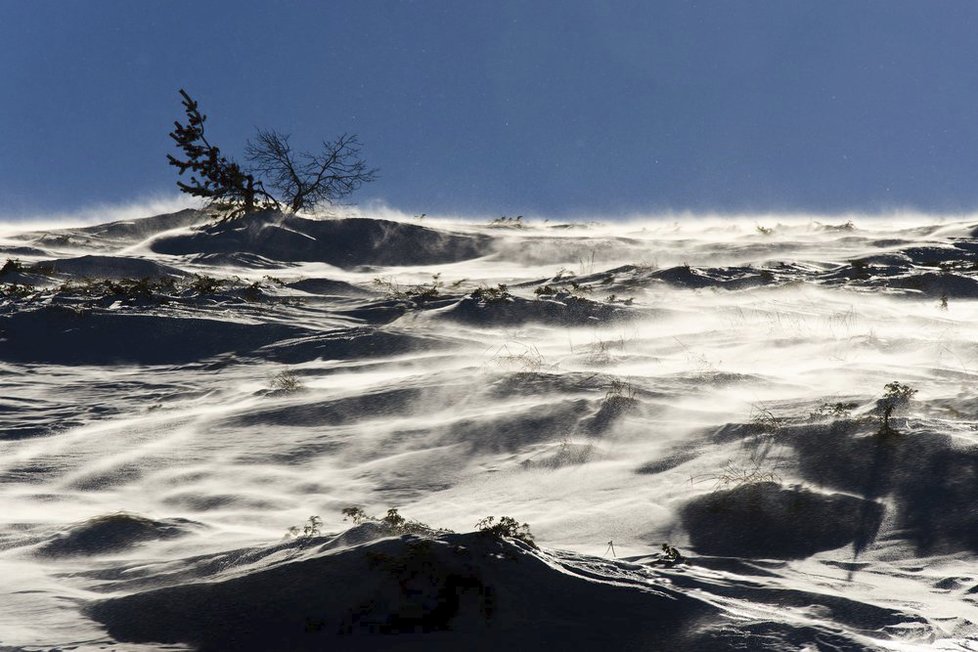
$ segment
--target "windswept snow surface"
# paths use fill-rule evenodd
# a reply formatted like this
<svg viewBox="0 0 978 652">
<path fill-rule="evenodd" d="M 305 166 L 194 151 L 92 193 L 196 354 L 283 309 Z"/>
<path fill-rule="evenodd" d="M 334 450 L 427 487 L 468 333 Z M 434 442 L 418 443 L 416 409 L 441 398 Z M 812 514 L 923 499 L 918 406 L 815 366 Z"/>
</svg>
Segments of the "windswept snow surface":
<svg viewBox="0 0 978 652">
<path fill-rule="evenodd" d="M 73 229 L 0 232 L 0 328 L 0 650 L 618 649 L 627 650 L 978 650 L 978 218 L 813 219 L 764 217 L 641 220 L 605 225 L 357 218 L 321 220 L 265 212 L 215 227 L 202 212 L 183 212 Z M 539 547 L 472 532 L 488 514 L 528 522 Z M 376 520 L 344 521 L 342 509 L 355 506 L 381 518 L 390 509 L 432 527 L 406 533 Z M 917 391 L 907 399 L 884 399 L 885 385 L 895 382 Z M 687 558 L 678 564 L 660 549 L 667 541 Z M 889 403 L 888 433 L 880 430 Z"/>
</svg>

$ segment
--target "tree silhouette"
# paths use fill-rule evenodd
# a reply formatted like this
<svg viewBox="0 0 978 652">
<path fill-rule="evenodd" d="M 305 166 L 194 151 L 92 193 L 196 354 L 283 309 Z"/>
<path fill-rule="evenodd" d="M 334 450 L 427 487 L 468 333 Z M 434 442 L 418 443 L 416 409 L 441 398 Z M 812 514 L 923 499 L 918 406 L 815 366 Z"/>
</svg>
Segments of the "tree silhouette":
<svg viewBox="0 0 978 652">
<path fill-rule="evenodd" d="M 177 185 L 181 191 L 206 200 L 208 204 L 222 211 L 225 219 L 264 209 L 285 207 L 294 212 L 333 204 L 376 178 L 376 170 L 367 168 L 360 156 L 360 146 L 356 136 L 345 134 L 331 141 L 323 141 L 321 151 L 316 153 L 294 152 L 289 142 L 290 136 L 275 131 L 259 129 L 255 140 L 247 143 L 245 151 L 251 167 L 246 169 L 222 154 L 219 148 L 207 140 L 204 127 L 207 117 L 200 112 L 197 102 L 184 90 L 179 89 L 187 119 L 186 125 L 176 121 L 174 130 L 169 134 L 183 154 L 183 159 L 167 154 L 169 164 L 177 167 L 180 176 L 190 170 L 189 182 L 178 180 Z M 265 190 L 265 181 L 278 195 L 274 195 Z"/>
<path fill-rule="evenodd" d="M 238 164 L 222 155 L 218 147 L 210 144 L 205 135 L 204 124 L 208 118 L 199 111 L 198 105 L 185 90 L 179 89 L 187 119 L 186 125 L 175 120 L 175 128 L 169 135 L 183 152 L 185 159 L 179 159 L 170 154 L 166 155 L 169 163 L 177 168 L 180 176 L 189 170 L 191 174 L 189 183 L 178 180 L 177 184 L 180 190 L 193 196 L 204 198 L 209 204 L 228 211 L 227 217 L 277 205 L 275 199 L 265 192 L 260 182 L 256 182 L 253 175 L 245 172 Z"/>
<path fill-rule="evenodd" d="M 259 129 L 255 141 L 249 141 L 246 148 L 246 157 L 253 164 L 251 169 L 267 180 L 269 186 L 277 192 L 282 201 L 293 212 L 326 204 L 332 204 L 352 193 L 363 184 L 376 179 L 376 170 L 367 169 L 365 162 L 359 156 L 359 143 L 355 135 L 344 134 L 332 141 L 323 141 L 321 151 L 314 153 L 294 153 L 289 142 L 290 136 L 278 132 Z"/>
</svg>

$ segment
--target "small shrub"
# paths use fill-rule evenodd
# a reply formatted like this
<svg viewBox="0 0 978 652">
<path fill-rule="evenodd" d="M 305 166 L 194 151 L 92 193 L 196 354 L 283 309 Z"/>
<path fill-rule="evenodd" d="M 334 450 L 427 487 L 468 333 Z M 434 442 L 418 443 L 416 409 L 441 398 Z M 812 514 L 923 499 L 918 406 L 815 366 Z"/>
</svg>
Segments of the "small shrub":
<svg viewBox="0 0 978 652">
<path fill-rule="evenodd" d="M 399 285 L 394 279 L 393 277 L 375 277 L 372 282 L 372 284 L 384 293 L 389 298 L 397 299 L 404 298 L 403 293 Z"/>
<path fill-rule="evenodd" d="M 340 512 L 344 515 L 344 520 L 351 520 L 355 525 L 359 525 L 370 518 L 362 508 L 358 507 L 347 507 Z"/>
<path fill-rule="evenodd" d="M 226 282 L 220 279 L 204 275 L 194 274 L 194 278 L 189 287 L 195 293 L 200 295 L 216 293 Z"/>
<path fill-rule="evenodd" d="M 288 536 L 297 539 L 309 539 L 315 537 L 321 536 L 322 519 L 317 515 L 312 515 L 302 527 L 296 526 L 290 527 L 288 531 Z"/>
<path fill-rule="evenodd" d="M 416 285 L 407 290 L 407 294 L 410 298 L 423 300 L 439 298 L 440 294 L 440 290 L 444 287 L 444 283 L 440 279 L 440 273 L 434 273 L 430 284 L 422 284 Z"/>
<path fill-rule="evenodd" d="M 242 295 L 248 302 L 259 302 L 262 297 L 262 289 L 263 287 L 260 281 L 255 281 L 243 289 Z"/>
<path fill-rule="evenodd" d="M 668 543 L 664 543 L 661 545 L 662 555 L 661 559 L 667 563 L 670 566 L 687 562 L 686 558 L 674 547 Z"/>
<path fill-rule="evenodd" d="M 403 529 L 407 521 L 405 518 L 399 514 L 397 508 L 390 508 L 385 517 L 380 521 L 392 529 Z"/>
<path fill-rule="evenodd" d="M 858 404 L 854 402 L 839 402 L 833 403 L 823 402 L 820 406 L 810 413 L 809 420 L 813 421 L 832 420 L 847 420 L 851 418 L 851 410 L 855 408 Z"/>
<path fill-rule="evenodd" d="M 507 343 L 497 349 L 492 358 L 495 363 L 501 367 L 515 370 L 517 374 L 536 374 L 555 367 L 555 365 L 547 363 L 542 353 L 533 345 L 520 344 L 524 349 L 519 352 L 514 352 Z"/>
<path fill-rule="evenodd" d="M 286 392 L 294 392 L 302 390 L 303 386 L 300 380 L 296 374 L 292 369 L 287 368 L 274 375 L 270 382 L 271 389 Z"/>
<path fill-rule="evenodd" d="M 895 381 L 885 384 L 883 397 L 877 403 L 877 408 L 879 413 L 880 423 L 878 434 L 884 436 L 898 434 L 896 430 L 890 425 L 890 418 L 894 411 L 906 408 L 918 390 Z"/>
<path fill-rule="evenodd" d="M 487 516 L 476 523 L 475 527 L 480 532 L 498 538 L 505 538 L 518 540 L 528 545 L 532 548 L 538 549 L 533 536 L 527 523 L 520 523 L 511 517 L 505 516 L 501 516 L 497 522 L 495 516 Z"/>
<path fill-rule="evenodd" d="M 391 533 L 400 535 L 409 534 L 428 536 L 452 532 L 446 529 L 433 528 L 421 522 L 404 518 L 396 508 L 390 508 L 382 519 L 368 515 L 361 507 L 348 507 L 341 510 L 345 520 L 351 520 L 356 526 L 369 521 L 377 523 L 387 528 Z"/>
<path fill-rule="evenodd" d="M 719 472 L 711 474 L 705 474 L 689 478 L 691 482 L 698 482 L 711 479 L 714 483 L 713 492 L 769 482 L 779 482 L 783 479 L 776 471 L 761 469 L 761 461 L 754 461 L 744 467 L 731 461 L 727 461 L 721 468 Z"/>
<path fill-rule="evenodd" d="M 384 292 L 388 298 L 398 300 L 413 300 L 424 301 L 439 298 L 444 285 L 440 278 L 440 273 L 432 274 L 432 281 L 428 284 L 417 284 L 403 289 L 393 277 L 384 278 L 378 277 L 373 280 L 373 284 Z"/>
<path fill-rule="evenodd" d="M 522 221 L 523 217 L 522 214 L 514 218 L 510 217 L 504 215 L 489 222 L 489 226 L 495 228 L 524 228 L 524 225 Z"/>
<path fill-rule="evenodd" d="M 484 303 L 490 303 L 504 301 L 512 296 L 508 291 L 508 285 L 500 283 L 495 287 L 485 286 L 481 286 L 472 291 L 470 295 L 472 298 Z"/>
<path fill-rule="evenodd" d="M 569 281 L 563 281 L 559 286 L 552 283 L 547 283 L 534 289 L 534 294 L 539 297 L 555 297 L 561 300 L 571 296 L 582 298 L 593 293 L 594 289 L 592 287 L 571 280 Z M 554 280 L 560 281 L 559 278 Z"/>
<path fill-rule="evenodd" d="M 756 428 L 758 432 L 771 434 L 776 433 L 780 430 L 783 425 L 783 419 L 775 416 L 770 410 L 759 405 L 753 405 L 750 417 L 750 423 Z"/>
</svg>

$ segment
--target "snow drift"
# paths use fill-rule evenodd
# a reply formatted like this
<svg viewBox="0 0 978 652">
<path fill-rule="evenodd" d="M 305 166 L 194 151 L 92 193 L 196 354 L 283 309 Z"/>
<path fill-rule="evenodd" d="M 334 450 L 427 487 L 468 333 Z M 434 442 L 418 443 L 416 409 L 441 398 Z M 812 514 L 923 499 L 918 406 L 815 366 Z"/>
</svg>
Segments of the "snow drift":
<svg viewBox="0 0 978 652">
<path fill-rule="evenodd" d="M 978 635 L 978 519 L 977 350 L 973 338 L 978 260 L 975 222 L 792 221 L 764 225 L 750 219 L 562 225 L 307 218 L 266 212 L 216 226 L 196 210 L 96 226 L 0 234 L 0 574 L 0 644 L 13 649 L 528 649 L 815 650 L 971 650 Z M 530 524 L 540 548 L 472 531 L 480 517 L 505 514 Z M 443 530 L 343 521 L 350 506 L 378 514 L 392 508 Z M 918 391 L 887 409 L 885 386 L 896 381 Z"/>
</svg>

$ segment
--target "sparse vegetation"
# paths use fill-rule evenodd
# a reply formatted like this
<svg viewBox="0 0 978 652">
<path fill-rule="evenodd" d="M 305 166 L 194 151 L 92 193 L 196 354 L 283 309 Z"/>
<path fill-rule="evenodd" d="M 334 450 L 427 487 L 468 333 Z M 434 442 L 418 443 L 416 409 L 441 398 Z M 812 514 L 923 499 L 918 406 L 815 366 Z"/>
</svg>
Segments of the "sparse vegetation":
<svg viewBox="0 0 978 652">
<path fill-rule="evenodd" d="M 894 412 L 908 407 L 912 398 L 919 391 L 904 384 L 895 381 L 885 384 L 883 397 L 877 403 L 877 410 L 880 422 L 878 433 L 881 437 L 899 434 L 891 425 L 890 418 Z"/>
<path fill-rule="evenodd" d="M 345 521 L 348 520 L 352 521 L 354 525 L 358 525 L 370 519 L 370 518 L 362 508 L 358 507 L 348 507 L 341 510 Z"/>
<path fill-rule="evenodd" d="M 686 558 L 679 552 L 679 550 L 668 543 L 664 543 L 661 545 L 662 555 L 662 559 L 669 565 L 681 564 L 687 562 Z"/>
<path fill-rule="evenodd" d="M 490 303 L 507 300 L 512 296 L 509 292 L 506 284 L 501 283 L 494 287 L 483 285 L 475 289 L 469 296 L 483 303 Z"/>
<path fill-rule="evenodd" d="M 834 402 L 836 403 L 823 402 L 820 406 L 811 412 L 809 416 L 809 421 L 840 420 L 847 420 L 851 418 L 851 411 L 856 408 L 858 404 L 854 402 Z"/>
<path fill-rule="evenodd" d="M 747 485 L 753 485 L 768 482 L 780 482 L 783 478 L 773 470 L 762 469 L 760 460 L 754 460 L 748 465 L 739 465 L 731 461 L 725 463 L 717 473 L 705 474 L 689 478 L 691 482 L 714 481 L 713 492 L 735 488 Z"/>
<path fill-rule="evenodd" d="M 587 285 L 581 284 L 576 281 L 571 280 L 565 282 L 557 278 L 554 282 L 544 284 L 534 289 L 534 294 L 540 298 L 551 297 L 559 299 L 571 296 L 582 297 L 593 293 L 593 288 Z"/>
<path fill-rule="evenodd" d="M 503 215 L 503 216 L 494 219 L 489 222 L 489 226 L 493 228 L 524 228 L 524 223 L 522 222 L 523 216 L 519 215 L 514 218 Z"/>
<path fill-rule="evenodd" d="M 262 296 L 262 285 L 260 281 L 256 281 L 242 289 L 242 295 L 248 302 L 257 302 L 261 300 Z"/>
<path fill-rule="evenodd" d="M 772 411 L 760 405 L 754 404 L 751 409 L 750 422 L 758 432 L 772 434 L 778 432 L 784 424 L 784 419 L 775 416 Z"/>
<path fill-rule="evenodd" d="M 302 383 L 292 368 L 286 368 L 274 375 L 270 381 L 270 385 L 272 390 L 284 392 L 296 392 L 305 388 Z"/>
<path fill-rule="evenodd" d="M 56 294 L 64 296 L 74 296 L 91 299 L 104 298 L 135 300 L 153 300 L 172 296 L 177 290 L 176 280 L 170 277 L 165 277 L 157 279 L 144 278 L 138 279 L 83 279 L 79 281 L 66 281 L 56 290 Z"/>
<path fill-rule="evenodd" d="M 590 460 L 594 452 L 594 445 L 587 443 L 575 443 L 565 437 L 554 453 L 542 457 L 524 460 L 521 464 L 526 469 L 538 468 L 553 469 L 584 464 Z"/>
<path fill-rule="evenodd" d="M 441 297 L 441 292 L 444 287 L 444 283 L 440 278 L 440 273 L 434 273 L 429 284 L 418 284 L 402 288 L 398 282 L 392 277 L 383 278 L 377 276 L 373 281 L 374 286 L 382 290 L 389 299 L 400 300 L 407 300 L 423 302 Z M 453 284 L 454 288 L 461 282 L 457 282 Z"/>
<path fill-rule="evenodd" d="M 609 364 L 613 359 L 612 349 L 616 349 L 622 353 L 625 349 L 625 340 L 622 335 L 617 339 L 601 340 L 597 340 L 587 346 L 587 353 L 584 359 L 585 364 L 591 366 L 601 366 Z"/>
<path fill-rule="evenodd" d="M 372 522 L 380 524 L 393 534 L 398 535 L 410 534 L 424 536 L 430 536 L 440 534 L 451 533 L 450 530 L 433 527 L 415 520 L 409 520 L 402 516 L 396 508 L 390 508 L 384 516 L 380 518 L 368 515 L 361 507 L 351 506 L 344 509 L 340 512 L 344 515 L 344 520 L 352 521 L 356 526 L 368 522 Z"/>
<path fill-rule="evenodd" d="M 201 274 L 195 274 L 190 277 L 163 276 L 156 278 L 86 278 L 65 280 L 58 285 L 38 286 L 27 284 L 0 283 L 0 296 L 8 299 L 34 301 L 40 300 L 69 305 L 81 304 L 85 307 L 94 307 L 102 304 L 107 305 L 117 301 L 129 305 L 152 303 L 158 304 L 187 303 L 193 304 L 205 299 L 229 303 L 275 301 L 288 305 L 301 304 L 302 299 L 291 297 L 273 299 L 262 292 L 263 285 L 261 281 L 246 283 L 237 277 L 219 278 Z M 282 283 L 276 279 L 267 278 L 272 282 Z M 39 274 L 34 266 L 30 271 Z"/>
<path fill-rule="evenodd" d="M 499 538 L 514 539 L 522 542 L 535 549 L 538 547 L 527 523 L 520 524 L 517 520 L 507 516 L 501 516 L 497 521 L 495 516 L 487 516 L 477 522 L 475 526 L 478 531 L 487 535 Z"/>
<path fill-rule="evenodd" d="M 223 287 L 227 282 L 221 279 L 205 275 L 194 274 L 194 278 L 190 285 L 190 289 L 197 294 L 213 294 Z"/>
<path fill-rule="evenodd" d="M 287 535 L 293 538 L 302 540 L 311 539 L 311 538 L 321 536 L 321 527 L 323 523 L 322 519 L 317 515 L 311 515 L 303 526 L 293 526 L 289 528 Z"/>
<path fill-rule="evenodd" d="M 538 373 L 548 368 L 552 369 L 553 365 L 548 365 L 543 355 L 535 345 L 519 344 L 523 347 L 522 351 L 514 352 L 507 343 L 498 348 L 492 357 L 493 361 L 500 366 L 514 369 L 519 373 Z"/>
</svg>

